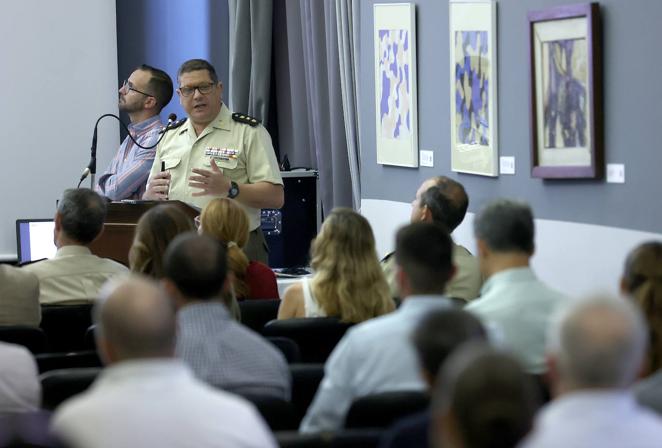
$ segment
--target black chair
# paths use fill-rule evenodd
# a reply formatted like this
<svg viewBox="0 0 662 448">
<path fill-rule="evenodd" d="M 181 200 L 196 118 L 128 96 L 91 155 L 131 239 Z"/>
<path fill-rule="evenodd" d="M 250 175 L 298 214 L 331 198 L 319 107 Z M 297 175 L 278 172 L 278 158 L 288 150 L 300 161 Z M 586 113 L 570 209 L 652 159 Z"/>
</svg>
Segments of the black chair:
<svg viewBox="0 0 662 448">
<path fill-rule="evenodd" d="M 66 352 L 84 350 L 84 335 L 91 323 L 91 314 L 92 304 L 82 304 L 78 305 L 42 305 L 41 310 L 42 314 L 42 318 L 40 326 L 44 331 L 48 338 L 50 351 L 55 352 Z"/>
<path fill-rule="evenodd" d="M 282 431 L 275 434 L 278 445 L 281 448 L 326 448 L 330 446 L 331 440 L 333 434 L 328 433 L 306 434 L 302 434 L 295 431 Z"/>
<path fill-rule="evenodd" d="M 25 326 L 0 326 L 0 341 L 21 345 L 25 347 L 34 354 L 42 353 L 47 351 L 47 338 L 45 333 L 40 328 Z"/>
<path fill-rule="evenodd" d="M 53 370 L 40 375 L 42 390 L 42 408 L 49 410 L 53 410 L 63 402 L 73 396 L 85 391 L 94 381 L 101 370 L 100 368 L 77 368 L 69 369 Z"/>
<path fill-rule="evenodd" d="M 272 431 L 281 431 L 296 430 L 298 427 L 298 421 L 294 407 L 292 403 L 288 401 L 274 397 L 254 394 L 242 394 L 242 396 L 253 404 L 262 416 Z"/>
<path fill-rule="evenodd" d="M 291 401 L 294 406 L 300 420 L 304 417 L 310 405 L 314 398 L 318 388 L 324 376 L 324 364 L 312 364 L 293 364 L 289 365 L 292 378 L 292 394 Z"/>
<path fill-rule="evenodd" d="M 276 318 L 281 299 L 270 299 L 268 300 L 248 300 L 240 301 L 239 305 L 241 316 L 241 323 L 257 332 L 260 332 L 266 323 Z"/>
<path fill-rule="evenodd" d="M 345 428 L 387 428 L 399 419 L 415 413 L 423 411 L 429 407 L 429 397 L 427 393 L 422 391 L 395 391 L 393 392 L 385 392 L 366 396 L 358 399 L 353 402 L 347 414 L 345 422 Z"/>
<path fill-rule="evenodd" d="M 282 352 L 288 364 L 296 363 L 300 362 L 301 356 L 299 348 L 296 342 L 291 339 L 283 337 L 266 337 L 267 340 Z"/>
<path fill-rule="evenodd" d="M 539 399 L 541 404 L 545 404 L 551 400 L 551 392 L 548 378 L 546 374 L 529 374 L 529 378 L 530 377 L 535 389 L 537 390 Z"/>
<path fill-rule="evenodd" d="M 278 445 L 282 448 L 374 448 L 378 447 L 383 431 L 374 429 L 353 429 L 349 430 L 343 430 L 333 433 L 307 434 L 301 434 L 294 432 L 279 432 L 275 434 Z"/>
<path fill-rule="evenodd" d="M 40 374 L 49 371 L 61 369 L 79 368 L 98 367 L 102 367 L 102 363 L 96 351 L 89 350 L 87 351 L 64 353 L 43 353 L 35 356 L 38 368 Z"/>
<path fill-rule="evenodd" d="M 339 341 L 353 324 L 342 322 L 336 318 L 293 318 L 295 319 L 277 320 L 273 320 L 267 323 L 262 331 L 263 335 L 271 337 L 276 336 L 286 337 L 295 341 L 299 346 L 301 353 L 301 361 L 305 363 L 324 363 Z"/>
<path fill-rule="evenodd" d="M 87 329 L 84 335 L 84 339 L 83 344 L 85 350 L 97 350 L 95 335 L 95 331 L 96 325 L 90 325 Z"/>
</svg>

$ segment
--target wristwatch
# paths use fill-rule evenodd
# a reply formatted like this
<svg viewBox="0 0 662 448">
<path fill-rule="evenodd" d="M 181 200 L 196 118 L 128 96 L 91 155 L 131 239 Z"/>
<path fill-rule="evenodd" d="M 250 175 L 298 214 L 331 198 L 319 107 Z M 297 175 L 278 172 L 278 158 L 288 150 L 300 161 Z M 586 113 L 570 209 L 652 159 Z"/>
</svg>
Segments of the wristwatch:
<svg viewBox="0 0 662 448">
<path fill-rule="evenodd" d="M 238 196 L 240 191 L 239 192 L 239 187 L 237 183 L 235 181 L 231 181 L 231 184 L 227 197 L 232 199 Z"/>
</svg>

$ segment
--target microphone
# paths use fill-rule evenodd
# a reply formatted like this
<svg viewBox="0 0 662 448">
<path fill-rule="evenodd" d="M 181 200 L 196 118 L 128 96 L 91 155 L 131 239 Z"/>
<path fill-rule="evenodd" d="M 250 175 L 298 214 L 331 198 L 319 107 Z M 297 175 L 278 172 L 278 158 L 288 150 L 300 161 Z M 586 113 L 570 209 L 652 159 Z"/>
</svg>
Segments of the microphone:
<svg viewBox="0 0 662 448">
<path fill-rule="evenodd" d="M 166 125 L 158 132 L 160 135 L 163 134 L 169 130 L 172 129 L 172 125 L 176 122 L 178 116 L 174 113 L 170 113 L 168 117 L 168 120 Z"/>
</svg>

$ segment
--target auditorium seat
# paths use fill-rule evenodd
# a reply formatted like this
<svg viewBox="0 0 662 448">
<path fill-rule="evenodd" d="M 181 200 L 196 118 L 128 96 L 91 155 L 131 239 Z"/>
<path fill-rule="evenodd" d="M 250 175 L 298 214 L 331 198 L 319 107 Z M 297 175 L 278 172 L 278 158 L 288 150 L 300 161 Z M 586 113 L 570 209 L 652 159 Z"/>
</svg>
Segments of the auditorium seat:
<svg viewBox="0 0 662 448">
<path fill-rule="evenodd" d="M 34 354 L 42 353 L 46 351 L 48 346 L 46 334 L 40 328 L 25 326 L 0 326 L 0 341 L 21 345 L 25 347 Z"/>
<path fill-rule="evenodd" d="M 348 430 L 340 430 L 334 433 L 306 434 L 301 434 L 293 431 L 279 432 L 275 434 L 278 445 L 282 448 L 374 448 L 378 447 L 383 431 L 375 429 L 352 429 Z"/>
<path fill-rule="evenodd" d="M 266 337 L 266 341 L 267 340 L 282 352 L 288 364 L 299 363 L 301 358 L 300 350 L 296 342 L 289 338 L 283 337 Z"/>
<path fill-rule="evenodd" d="M 38 368 L 39 374 L 49 371 L 62 369 L 96 367 L 102 367 L 102 363 L 97 352 L 92 350 L 63 353 L 42 353 L 35 356 Z"/>
<path fill-rule="evenodd" d="M 266 323 L 276 318 L 281 299 L 270 299 L 268 300 L 246 300 L 238 302 L 241 315 L 241 323 L 246 326 L 257 332 L 260 332 Z"/>
<path fill-rule="evenodd" d="M 406 416 L 423 411 L 429 406 L 429 397 L 427 393 L 422 391 L 394 391 L 392 392 L 386 392 L 370 395 L 359 398 L 353 402 L 347 414 L 345 422 L 345 428 L 387 428 L 392 425 L 395 421 Z"/>
<path fill-rule="evenodd" d="M 92 304 L 80 304 L 78 305 L 42 305 L 41 309 L 42 317 L 40 326 L 45 332 L 49 342 L 49 350 L 53 352 L 63 352 L 76 351 L 85 349 L 84 344 L 84 335 L 91 323 L 91 316 Z"/>
<path fill-rule="evenodd" d="M 73 396 L 85 391 L 94 381 L 100 372 L 102 368 L 73 368 L 48 371 L 40 376 L 42 388 L 42 408 L 49 410 L 53 410 L 63 402 Z"/>
<path fill-rule="evenodd" d="M 301 352 L 301 362 L 308 363 L 324 363 L 341 338 L 352 324 L 343 322 L 336 318 L 295 318 L 283 320 L 272 320 L 265 325 L 262 332 L 265 336 L 278 336 L 290 338 L 297 343 Z"/>
<path fill-rule="evenodd" d="M 295 409 L 291 402 L 278 398 L 270 396 L 251 394 L 241 394 L 244 398 L 252 403 L 260 413 L 272 431 L 280 431 L 295 430 L 299 427 Z"/>
<path fill-rule="evenodd" d="M 292 396 L 291 400 L 296 410 L 299 421 L 304 417 L 307 410 L 313 400 L 324 374 L 324 364 L 309 364 L 292 364 L 289 366 L 292 379 Z"/>
</svg>

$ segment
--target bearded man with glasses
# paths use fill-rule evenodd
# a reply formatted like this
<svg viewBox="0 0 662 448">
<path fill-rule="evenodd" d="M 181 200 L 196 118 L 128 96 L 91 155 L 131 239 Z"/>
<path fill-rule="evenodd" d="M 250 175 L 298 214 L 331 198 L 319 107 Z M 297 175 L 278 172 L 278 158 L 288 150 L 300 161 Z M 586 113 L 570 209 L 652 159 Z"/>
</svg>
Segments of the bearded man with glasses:
<svg viewBox="0 0 662 448">
<path fill-rule="evenodd" d="M 164 126 L 159 116 L 160 111 L 171 101 L 173 93 L 173 83 L 168 74 L 161 70 L 147 65 L 141 65 L 124 81 L 119 90 L 119 110 L 127 113 L 131 122 L 128 127 L 130 134 L 141 146 L 147 147 L 154 146 L 159 136 L 159 132 Z M 154 159 L 156 148 L 145 149 L 138 146 L 127 136 L 122 143 L 106 171 L 99 178 L 96 191 L 112 200 L 133 199 L 140 199 L 145 191 L 147 179 Z"/>
<path fill-rule="evenodd" d="M 194 59 L 186 62 L 179 68 L 177 93 L 188 118 L 184 124 L 167 132 L 158 147 L 143 200 L 180 200 L 202 208 L 213 199 L 219 197 L 228 197 L 237 201 L 248 214 L 250 225 L 250 238 L 244 250 L 250 260 L 268 263 L 268 249 L 260 227 L 260 212 L 262 208 L 281 208 L 284 202 L 283 182 L 268 131 L 256 119 L 244 114 L 232 113 L 222 101 L 223 85 L 218 79 L 215 69 L 209 62 L 201 59 Z"/>
</svg>

